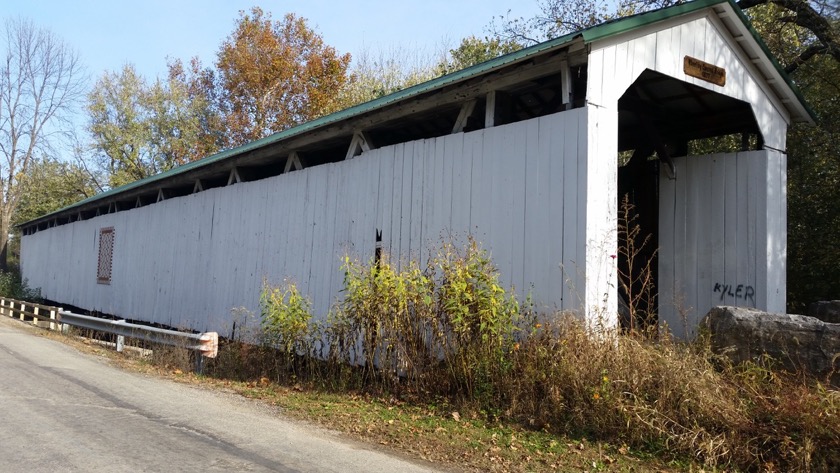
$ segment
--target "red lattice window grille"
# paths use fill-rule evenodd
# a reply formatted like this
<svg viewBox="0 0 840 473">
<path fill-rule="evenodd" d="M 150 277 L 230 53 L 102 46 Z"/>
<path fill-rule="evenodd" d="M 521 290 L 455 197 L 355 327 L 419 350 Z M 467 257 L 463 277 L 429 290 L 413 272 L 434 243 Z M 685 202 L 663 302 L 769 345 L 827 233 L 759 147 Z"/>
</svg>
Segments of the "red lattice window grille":
<svg viewBox="0 0 840 473">
<path fill-rule="evenodd" d="M 100 228 L 99 241 L 99 251 L 97 273 L 97 283 L 102 284 L 110 284 L 111 280 L 111 276 L 113 253 L 115 235 L 113 227 Z"/>
</svg>

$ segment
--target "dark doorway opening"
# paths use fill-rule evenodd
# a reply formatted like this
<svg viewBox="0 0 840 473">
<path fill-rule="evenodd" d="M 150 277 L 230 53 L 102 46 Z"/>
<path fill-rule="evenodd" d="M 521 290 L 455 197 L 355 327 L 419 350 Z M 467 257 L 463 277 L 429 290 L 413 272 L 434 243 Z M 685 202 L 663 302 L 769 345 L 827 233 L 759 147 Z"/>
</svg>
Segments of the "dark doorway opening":
<svg viewBox="0 0 840 473">
<path fill-rule="evenodd" d="M 619 222 L 617 262 L 619 273 L 619 317 L 622 328 L 626 330 L 644 329 L 658 324 L 658 272 L 660 177 L 676 180 L 672 158 L 734 150 L 720 147 L 734 146 L 742 150 L 763 148 L 763 139 L 749 103 L 646 69 L 618 101 L 619 121 L 618 215 Z"/>
</svg>

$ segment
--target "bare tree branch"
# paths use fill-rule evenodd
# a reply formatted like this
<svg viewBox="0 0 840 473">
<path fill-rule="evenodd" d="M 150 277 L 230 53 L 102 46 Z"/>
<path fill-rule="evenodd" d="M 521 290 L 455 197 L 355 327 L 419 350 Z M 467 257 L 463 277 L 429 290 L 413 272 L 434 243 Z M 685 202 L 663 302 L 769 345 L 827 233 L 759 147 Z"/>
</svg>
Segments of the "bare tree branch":
<svg viewBox="0 0 840 473">
<path fill-rule="evenodd" d="M 81 67 L 77 54 L 51 33 L 37 28 L 26 20 L 7 20 L 3 33 L 6 49 L 0 69 L 0 175 L 4 176 L 0 182 L 0 257 L 0 269 L 4 269 L 6 264 L 6 248 L 12 220 L 21 198 L 23 188 L 21 184 L 38 153 L 46 154 L 51 148 L 53 140 L 63 133 L 62 125 L 69 124 L 63 117 L 83 95 L 83 79 Z"/>
<path fill-rule="evenodd" d="M 806 61 L 818 55 L 829 55 L 840 63 L 840 39 L 836 30 L 829 20 L 829 15 L 836 12 L 836 8 L 819 2 L 810 2 L 806 0 L 741 0 L 737 4 L 742 10 L 770 3 L 774 4 L 792 13 L 788 18 L 795 24 L 812 32 L 820 44 L 809 47 L 786 68 L 791 72 L 795 70 Z M 818 12 L 811 4 L 822 5 L 823 12 Z"/>
</svg>

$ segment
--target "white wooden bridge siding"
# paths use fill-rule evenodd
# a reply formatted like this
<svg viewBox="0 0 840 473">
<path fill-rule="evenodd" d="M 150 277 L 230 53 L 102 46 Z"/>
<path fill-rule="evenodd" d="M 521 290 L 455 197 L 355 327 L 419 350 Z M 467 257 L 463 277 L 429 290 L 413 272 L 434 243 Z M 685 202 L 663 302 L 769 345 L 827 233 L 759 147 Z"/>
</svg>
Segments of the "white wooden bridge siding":
<svg viewBox="0 0 840 473">
<path fill-rule="evenodd" d="M 791 122 L 789 115 L 778 99 L 769 89 L 757 68 L 727 32 L 721 21 L 710 11 L 701 11 L 686 16 L 674 18 L 627 34 L 614 36 L 593 44 L 593 49 L 589 56 L 587 98 L 589 102 L 610 109 L 616 109 L 618 100 L 646 68 L 681 80 L 750 103 L 767 146 L 776 149 L 785 150 L 787 125 Z M 726 83 L 723 87 L 686 75 L 683 71 L 683 60 L 687 55 L 726 69 Z"/>
<path fill-rule="evenodd" d="M 345 253 L 367 261 L 373 258 L 376 228 L 383 231 L 384 249 L 392 255 L 425 257 L 429 248 L 452 236 L 463 242 L 469 232 L 490 251 L 506 285 L 514 285 L 521 296 L 530 291 L 541 309 L 580 309 L 585 286 L 580 265 L 585 259 L 584 238 L 587 173 L 587 121 L 591 111 L 586 108 L 478 131 L 404 143 L 367 152 L 349 161 L 318 166 L 258 181 L 241 183 L 45 230 L 22 238 L 22 268 L 32 287 L 41 287 L 44 297 L 88 309 L 184 328 L 225 331 L 230 325 L 230 309 L 240 307 L 256 312 L 262 278 L 278 284 L 288 277 L 313 299 L 315 313 L 323 318 L 342 290 L 341 260 Z M 99 228 L 116 228 L 111 285 L 96 284 Z"/>
<path fill-rule="evenodd" d="M 785 311 L 785 252 L 786 248 L 785 191 L 785 157 L 775 152 L 759 152 L 706 158 L 696 157 L 679 161 L 677 182 L 662 177 L 660 280 L 660 318 L 669 323 L 678 335 L 692 334 L 697 321 L 713 305 L 725 303 L 745 305 L 745 299 L 713 292 L 716 283 L 734 285 L 733 294 L 737 293 L 738 285 L 751 285 L 755 291 L 755 305 L 764 310 Z M 750 103 L 767 148 L 785 149 L 789 114 L 768 87 L 761 74 L 713 12 L 707 10 L 676 18 L 625 34 L 617 35 L 593 43 L 588 65 L 587 101 L 599 109 L 599 124 L 606 129 L 608 120 L 617 121 L 617 101 L 632 83 L 647 69 Z M 685 55 L 725 68 L 727 76 L 725 86 L 720 86 L 686 75 L 682 69 Z M 615 200 L 615 183 L 608 183 L 601 187 L 607 199 Z M 590 283 L 590 300 L 596 300 L 596 292 L 610 290 L 610 285 L 600 282 L 600 290 Z M 604 152 L 597 155 L 615 164 L 615 157 Z M 615 207 L 611 207 L 608 218 L 615 222 Z"/>
<path fill-rule="evenodd" d="M 660 181 L 659 315 L 678 336 L 692 336 L 700 319 L 715 305 L 728 305 L 757 308 L 773 312 L 785 312 L 786 298 L 786 156 L 776 151 L 764 150 L 739 153 L 675 158 L 677 180 L 670 180 L 663 170 Z"/>
</svg>

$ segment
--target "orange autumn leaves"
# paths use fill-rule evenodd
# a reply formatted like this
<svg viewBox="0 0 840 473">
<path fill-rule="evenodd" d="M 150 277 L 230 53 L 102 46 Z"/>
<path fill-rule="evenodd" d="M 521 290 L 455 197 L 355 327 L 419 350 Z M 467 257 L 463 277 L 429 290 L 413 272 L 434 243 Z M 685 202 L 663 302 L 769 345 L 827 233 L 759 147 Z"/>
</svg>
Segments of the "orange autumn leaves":
<svg viewBox="0 0 840 473">
<path fill-rule="evenodd" d="M 349 54 L 340 54 L 332 47 L 325 44 L 321 36 L 309 27 L 305 19 L 287 13 L 282 20 L 273 21 L 270 14 L 255 6 L 248 12 L 241 12 L 236 29 L 221 45 L 217 59 L 217 89 L 220 111 L 224 117 L 225 128 L 231 145 L 243 144 L 335 111 L 341 108 L 337 92 L 344 87 L 348 79 L 347 71 L 351 58 Z"/>
</svg>

